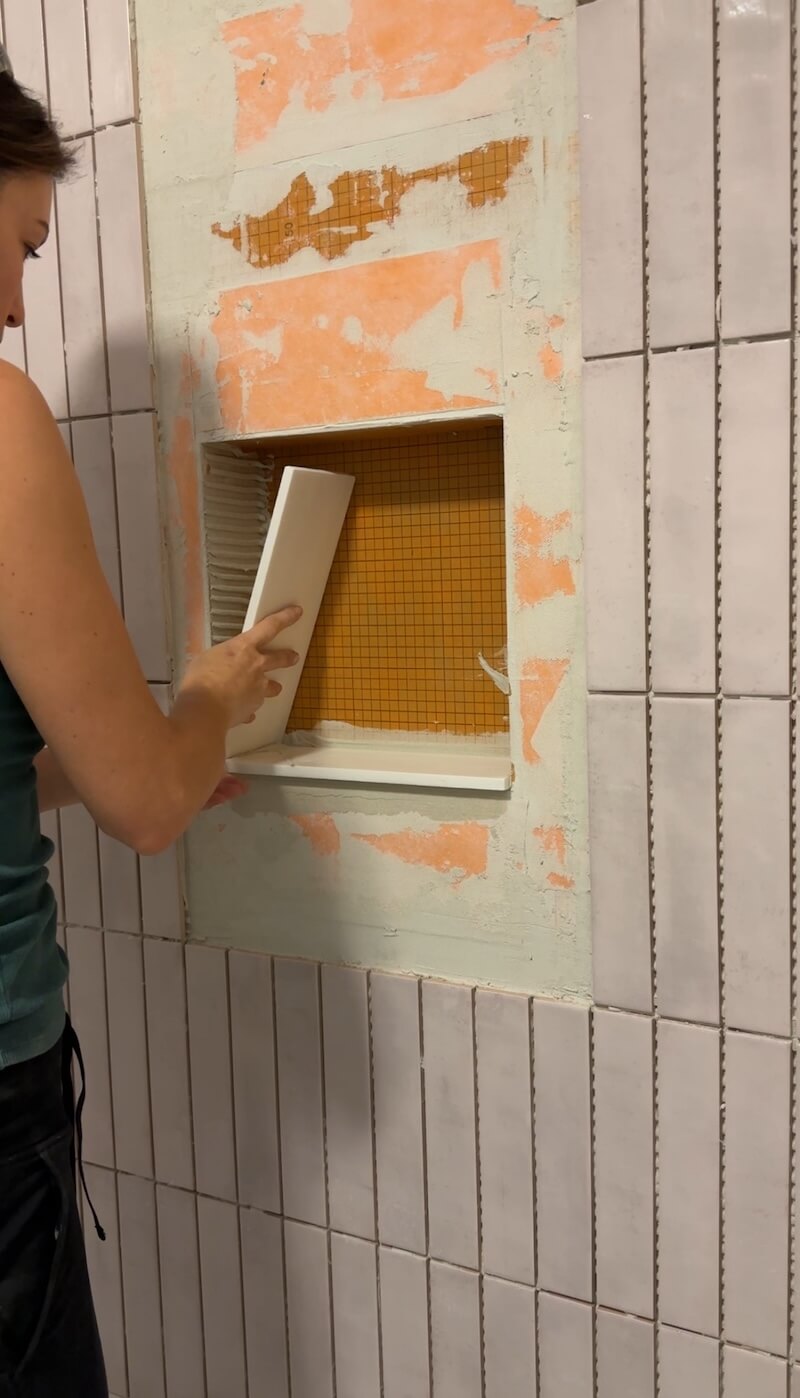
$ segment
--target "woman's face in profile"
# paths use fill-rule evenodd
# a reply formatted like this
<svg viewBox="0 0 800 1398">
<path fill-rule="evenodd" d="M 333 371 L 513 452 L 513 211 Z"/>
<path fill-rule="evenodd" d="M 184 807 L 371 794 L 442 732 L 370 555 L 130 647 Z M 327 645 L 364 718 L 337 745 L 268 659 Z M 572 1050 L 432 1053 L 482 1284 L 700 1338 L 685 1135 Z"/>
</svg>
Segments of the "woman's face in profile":
<svg viewBox="0 0 800 1398">
<path fill-rule="evenodd" d="M 19 174 L 0 178 L 0 341 L 7 327 L 19 328 L 24 321 L 23 276 L 26 261 L 35 257 L 48 236 L 50 223 L 53 197 L 53 181 L 50 176 L 38 174 Z"/>
</svg>

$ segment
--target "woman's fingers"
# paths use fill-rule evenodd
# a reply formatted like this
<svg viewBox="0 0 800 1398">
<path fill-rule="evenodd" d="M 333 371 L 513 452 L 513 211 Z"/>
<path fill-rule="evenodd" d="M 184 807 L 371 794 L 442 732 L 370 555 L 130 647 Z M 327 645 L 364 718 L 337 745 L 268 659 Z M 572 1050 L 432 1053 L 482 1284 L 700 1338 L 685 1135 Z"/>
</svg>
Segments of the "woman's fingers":
<svg viewBox="0 0 800 1398">
<path fill-rule="evenodd" d="M 297 622 L 302 615 L 302 608 L 292 605 L 266 617 L 252 628 L 249 635 L 258 650 L 263 652 L 267 650 L 275 639 L 281 632 Z"/>
<path fill-rule="evenodd" d="M 292 650 L 270 650 L 265 653 L 263 657 L 265 672 L 291 668 L 299 662 L 299 656 L 297 652 Z"/>
</svg>

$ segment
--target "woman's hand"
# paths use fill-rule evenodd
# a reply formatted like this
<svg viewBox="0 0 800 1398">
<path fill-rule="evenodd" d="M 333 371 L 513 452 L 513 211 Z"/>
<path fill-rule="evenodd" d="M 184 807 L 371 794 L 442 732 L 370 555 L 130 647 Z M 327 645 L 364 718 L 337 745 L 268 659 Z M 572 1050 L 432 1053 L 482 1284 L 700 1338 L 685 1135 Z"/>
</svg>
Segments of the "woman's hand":
<svg viewBox="0 0 800 1398">
<path fill-rule="evenodd" d="M 206 803 L 203 809 L 207 811 L 231 802 L 246 794 L 249 789 L 248 783 L 240 777 L 227 773 L 220 781 L 212 795 Z"/>
<path fill-rule="evenodd" d="M 300 607 L 290 607 L 266 617 L 250 630 L 201 654 L 189 666 L 178 694 L 178 702 L 200 692 L 215 701 L 224 712 L 228 729 L 251 721 L 264 701 L 279 694 L 283 686 L 272 677 L 274 672 L 292 668 L 300 658 L 294 650 L 273 648 L 273 643 L 282 632 L 296 623 L 303 614 Z"/>
</svg>

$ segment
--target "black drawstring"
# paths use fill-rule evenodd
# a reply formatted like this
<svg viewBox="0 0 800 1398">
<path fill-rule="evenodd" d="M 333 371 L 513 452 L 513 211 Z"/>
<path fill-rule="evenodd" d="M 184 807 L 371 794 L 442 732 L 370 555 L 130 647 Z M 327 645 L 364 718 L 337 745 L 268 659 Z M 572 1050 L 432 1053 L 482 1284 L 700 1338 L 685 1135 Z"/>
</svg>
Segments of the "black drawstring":
<svg viewBox="0 0 800 1398">
<path fill-rule="evenodd" d="M 65 1030 L 65 1044 L 68 1051 L 65 1057 L 65 1073 L 69 1074 L 71 1056 L 76 1057 L 81 1077 L 81 1088 L 74 1114 L 75 1132 L 77 1148 L 77 1167 L 83 1193 L 92 1215 L 96 1232 L 101 1241 L 106 1241 L 106 1234 L 100 1222 L 86 1183 L 83 1155 L 83 1132 L 82 1117 L 86 1096 L 86 1073 L 80 1043 L 68 1015 Z"/>
</svg>

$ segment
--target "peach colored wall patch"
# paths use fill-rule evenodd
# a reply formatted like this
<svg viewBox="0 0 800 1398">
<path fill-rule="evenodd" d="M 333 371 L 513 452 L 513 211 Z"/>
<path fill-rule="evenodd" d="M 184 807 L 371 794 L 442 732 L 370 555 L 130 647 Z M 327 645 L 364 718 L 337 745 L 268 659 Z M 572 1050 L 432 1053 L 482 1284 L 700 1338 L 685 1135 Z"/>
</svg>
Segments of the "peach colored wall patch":
<svg viewBox="0 0 800 1398">
<path fill-rule="evenodd" d="M 372 89 L 383 99 L 404 100 L 435 95 L 454 90 L 475 75 L 521 52 L 530 36 L 557 28 L 560 21 L 543 18 L 535 6 L 521 6 L 513 0 L 461 0 L 456 12 L 449 0 L 407 0 L 401 14 L 393 6 L 369 0 L 351 0 L 349 21 L 339 33 L 308 33 L 303 4 L 290 4 L 224 22 L 221 32 L 235 62 L 237 89 L 237 149 L 244 150 L 268 136 L 293 101 L 308 112 L 325 112 L 333 105 L 338 92 L 348 92 L 358 100 Z"/>
<path fill-rule="evenodd" d="M 332 816 L 322 813 L 292 816 L 291 820 L 297 825 L 309 841 L 315 853 L 322 855 L 333 855 L 339 853 L 341 846 L 341 839 L 339 831 Z"/>
<path fill-rule="evenodd" d="M 498 244 L 493 241 L 342 268 L 334 271 L 223 292 L 212 328 L 218 343 L 217 377 L 222 425 L 233 434 L 497 405 L 497 366 L 478 367 L 473 360 L 477 351 L 485 359 L 487 338 L 493 340 L 491 293 L 501 285 L 501 258 Z M 437 365 L 452 366 L 452 379 L 474 391 L 449 391 L 431 384 L 427 353 L 410 345 L 421 322 L 436 317 Z"/>
<path fill-rule="evenodd" d="M 356 243 L 368 240 L 382 223 L 393 225 L 407 193 L 417 185 L 451 179 L 458 180 L 465 190 L 468 206 L 476 208 L 505 199 L 510 178 L 521 163 L 531 143 L 525 138 L 496 141 L 465 153 L 451 161 L 410 172 L 391 167 L 342 173 L 330 182 L 321 201 L 305 172 L 296 177 L 286 198 L 264 214 L 247 216 L 228 229 L 216 222 L 211 230 L 214 235 L 229 240 L 253 267 L 261 268 L 285 264 L 301 249 L 313 248 L 329 261 L 343 256 Z"/>
<path fill-rule="evenodd" d="M 574 879 L 565 872 L 567 848 L 565 830 L 560 826 L 545 827 L 541 826 L 532 831 L 541 844 L 544 852 L 551 855 L 558 867 L 547 874 L 547 881 L 552 887 L 562 889 L 570 889 L 574 887 Z"/>
<path fill-rule="evenodd" d="M 523 753 L 527 763 L 537 763 L 540 759 L 534 745 L 535 736 L 544 715 L 557 692 L 569 665 L 569 660 L 533 660 L 526 663 L 523 669 L 520 690 L 520 697 L 523 734 Z"/>
<path fill-rule="evenodd" d="M 461 876 L 454 880 L 454 886 L 459 886 L 466 878 L 486 874 L 488 860 L 489 828 L 476 822 L 443 824 L 431 832 L 404 831 L 381 835 L 359 834 L 353 837 L 379 851 L 393 856 L 408 864 L 423 866 L 442 874 L 457 873 Z"/>
<path fill-rule="evenodd" d="M 517 599 L 522 605 L 531 606 L 557 594 L 572 596 L 576 593 L 571 564 L 567 558 L 554 556 L 551 546 L 556 535 L 571 524 L 571 514 L 566 510 L 551 518 L 538 515 L 532 508 L 523 505 L 517 508 L 514 515 L 515 583 Z"/>
</svg>

